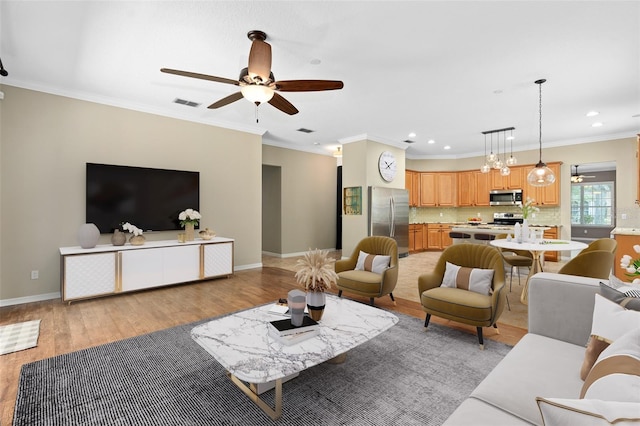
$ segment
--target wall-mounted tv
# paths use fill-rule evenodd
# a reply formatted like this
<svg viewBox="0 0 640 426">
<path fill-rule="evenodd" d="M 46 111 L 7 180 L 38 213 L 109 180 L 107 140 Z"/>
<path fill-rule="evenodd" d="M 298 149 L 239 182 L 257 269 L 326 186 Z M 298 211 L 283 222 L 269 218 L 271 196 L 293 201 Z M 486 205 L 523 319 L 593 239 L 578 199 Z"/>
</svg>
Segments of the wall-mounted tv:
<svg viewBox="0 0 640 426">
<path fill-rule="evenodd" d="M 181 211 L 188 208 L 199 210 L 199 172 L 160 169 L 114 165 L 86 163 L 86 222 L 95 224 L 102 233 L 110 233 L 123 222 L 129 222 L 146 231 L 160 231 L 181 229 L 178 216 Z"/>
</svg>

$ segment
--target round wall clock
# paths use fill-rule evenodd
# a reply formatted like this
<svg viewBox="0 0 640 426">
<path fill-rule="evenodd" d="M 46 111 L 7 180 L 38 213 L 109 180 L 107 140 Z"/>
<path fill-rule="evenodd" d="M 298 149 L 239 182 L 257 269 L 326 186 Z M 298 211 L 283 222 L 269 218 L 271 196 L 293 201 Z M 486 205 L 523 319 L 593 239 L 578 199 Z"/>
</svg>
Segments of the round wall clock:
<svg viewBox="0 0 640 426">
<path fill-rule="evenodd" d="M 383 151 L 379 158 L 378 166 L 379 172 L 381 176 L 385 181 L 390 182 L 394 179 L 397 171 L 396 168 L 397 165 L 395 156 L 391 152 L 387 151 Z"/>
</svg>

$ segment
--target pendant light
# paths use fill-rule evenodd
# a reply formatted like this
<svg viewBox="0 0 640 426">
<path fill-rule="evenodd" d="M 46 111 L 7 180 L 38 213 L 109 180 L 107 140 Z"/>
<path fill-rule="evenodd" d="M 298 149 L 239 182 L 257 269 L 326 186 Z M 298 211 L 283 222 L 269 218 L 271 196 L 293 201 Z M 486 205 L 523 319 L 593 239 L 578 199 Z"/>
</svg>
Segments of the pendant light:
<svg viewBox="0 0 640 426">
<path fill-rule="evenodd" d="M 499 170 L 502 168 L 503 164 L 502 160 L 500 158 L 500 152 L 499 147 L 500 145 L 499 140 L 499 136 L 500 134 L 498 132 L 497 139 L 497 151 L 496 158 L 493 164 L 493 168 L 497 170 Z"/>
<path fill-rule="evenodd" d="M 542 187 L 550 185 L 554 183 L 556 178 L 553 172 L 542 160 L 542 88 L 542 84 L 546 82 L 546 79 L 540 79 L 535 81 L 535 84 L 538 84 L 539 88 L 539 161 L 533 169 L 527 174 L 527 181 L 529 185 L 536 187 Z"/>
<path fill-rule="evenodd" d="M 500 170 L 501 177 L 502 176 L 506 176 L 510 175 L 510 169 L 508 166 L 508 161 L 504 161 Z M 503 132 L 503 159 L 506 159 L 506 132 Z"/>
<path fill-rule="evenodd" d="M 508 158 L 506 162 L 508 166 L 513 166 L 517 164 L 517 160 L 513 155 L 513 138 L 514 140 L 513 134 L 513 130 L 511 130 L 511 133 L 508 139 L 510 140 L 510 157 Z"/>
<path fill-rule="evenodd" d="M 487 156 L 486 157 L 487 162 L 491 165 L 496 161 L 496 156 L 493 152 L 493 136 L 491 133 L 490 143 L 491 141 L 491 147 L 490 154 Z"/>
<path fill-rule="evenodd" d="M 482 165 L 480 169 L 481 173 L 485 173 L 485 174 L 490 172 L 490 167 L 487 161 L 486 148 L 486 132 L 484 135 L 484 147 L 485 161 L 483 165 Z"/>
</svg>

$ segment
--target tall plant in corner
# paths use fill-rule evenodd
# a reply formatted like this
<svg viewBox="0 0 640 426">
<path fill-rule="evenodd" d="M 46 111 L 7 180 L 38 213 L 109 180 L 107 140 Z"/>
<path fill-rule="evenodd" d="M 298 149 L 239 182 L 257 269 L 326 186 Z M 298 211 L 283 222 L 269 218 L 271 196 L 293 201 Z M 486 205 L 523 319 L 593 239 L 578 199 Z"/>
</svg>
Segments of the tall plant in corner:
<svg viewBox="0 0 640 426">
<path fill-rule="evenodd" d="M 295 276 L 297 283 L 304 287 L 307 292 L 307 305 L 310 317 L 319 322 L 323 314 L 326 302 L 326 298 L 325 291 L 337 283 L 338 277 L 333 266 L 334 260 L 329 258 L 327 250 L 314 249 L 305 253 L 303 257 L 296 262 L 296 272 Z"/>
</svg>

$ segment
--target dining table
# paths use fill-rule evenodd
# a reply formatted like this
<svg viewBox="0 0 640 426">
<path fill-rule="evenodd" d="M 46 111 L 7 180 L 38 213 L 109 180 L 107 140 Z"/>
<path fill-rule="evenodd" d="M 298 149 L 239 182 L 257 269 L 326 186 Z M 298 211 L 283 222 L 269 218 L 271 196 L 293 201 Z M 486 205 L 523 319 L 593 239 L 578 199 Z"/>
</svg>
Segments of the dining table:
<svg viewBox="0 0 640 426">
<path fill-rule="evenodd" d="M 523 304 L 528 305 L 528 284 L 531 277 L 542 270 L 541 259 L 545 251 L 566 251 L 581 250 L 587 247 L 587 244 L 576 241 L 556 239 L 544 239 L 533 242 L 516 242 L 515 240 L 501 239 L 495 239 L 490 242 L 491 245 L 502 249 L 521 250 L 526 250 L 532 253 L 533 257 L 533 262 L 523 288 L 520 300 Z"/>
</svg>

